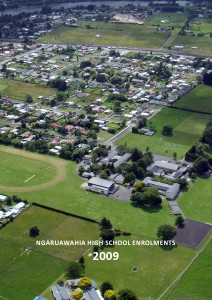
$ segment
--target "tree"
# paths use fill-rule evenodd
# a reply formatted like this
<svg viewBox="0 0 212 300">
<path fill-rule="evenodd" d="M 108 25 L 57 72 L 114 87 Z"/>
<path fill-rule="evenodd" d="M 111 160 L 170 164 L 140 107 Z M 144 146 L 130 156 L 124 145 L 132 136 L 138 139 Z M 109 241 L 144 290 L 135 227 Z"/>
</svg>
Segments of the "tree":
<svg viewBox="0 0 212 300">
<path fill-rule="evenodd" d="M 176 235 L 176 231 L 175 227 L 174 227 L 170 225 L 167 224 L 159 226 L 157 233 L 158 238 L 159 238 L 163 240 L 170 240 Z"/>
<path fill-rule="evenodd" d="M 76 290 L 71 293 L 71 297 L 75 300 L 79 300 L 82 299 L 83 295 L 83 291 L 79 289 Z"/>
<path fill-rule="evenodd" d="M 165 124 L 167 125 L 164 125 L 162 130 L 162 134 L 166 136 L 172 136 L 173 132 L 173 126 L 171 125 Z"/>
<path fill-rule="evenodd" d="M 118 293 L 119 295 L 118 300 L 138 300 L 138 299 L 132 290 L 128 289 L 122 289 L 124 290 L 120 290 Z"/>
<path fill-rule="evenodd" d="M 12 199 L 9 195 L 6 200 L 6 204 L 9 206 L 13 205 L 12 204 Z"/>
<path fill-rule="evenodd" d="M 127 173 L 124 178 L 124 183 L 129 183 L 136 179 L 136 177 L 134 173 L 132 172 L 129 174 Z"/>
<path fill-rule="evenodd" d="M 82 277 L 79 281 L 77 285 L 79 285 L 77 286 L 83 290 L 86 290 L 90 288 L 92 285 L 92 280 L 88 277 Z"/>
<path fill-rule="evenodd" d="M 178 216 L 176 219 L 175 224 L 177 227 L 182 227 L 182 226 L 184 223 L 184 218 L 182 216 Z"/>
<path fill-rule="evenodd" d="M 211 126 L 207 128 L 206 128 L 203 135 L 203 142 L 207 144 L 212 147 L 212 128 Z"/>
<path fill-rule="evenodd" d="M 104 282 L 103 282 L 100 287 L 101 294 L 104 296 L 104 293 L 108 290 L 113 290 L 113 285 L 108 281 Z"/>
<path fill-rule="evenodd" d="M 104 218 L 100 221 L 100 225 L 102 229 L 111 229 L 112 228 L 112 224 L 111 224 L 110 220 L 109 220 L 105 218 Z"/>
<path fill-rule="evenodd" d="M 81 277 L 83 272 L 83 269 L 80 263 L 72 261 L 73 262 L 70 262 L 66 270 L 65 276 L 70 279 L 71 278 L 73 279 Z"/>
<path fill-rule="evenodd" d="M 212 85 L 212 74 L 211 70 L 206 72 L 205 72 L 203 76 L 203 83 L 206 85 Z"/>
<path fill-rule="evenodd" d="M 100 236 L 104 242 L 109 241 L 113 241 L 115 237 L 115 234 L 113 230 L 111 229 L 103 229 L 100 234 Z"/>
<path fill-rule="evenodd" d="M 25 96 L 27 97 L 25 98 L 27 103 L 32 103 L 33 101 L 33 97 L 29 94 Z"/>
<path fill-rule="evenodd" d="M 84 256 L 82 255 L 79 259 L 79 263 L 83 266 L 85 262 Z"/>
<path fill-rule="evenodd" d="M 186 190 L 188 186 L 188 181 L 184 178 L 180 178 L 177 180 L 177 184 L 178 182 L 180 184 L 180 188 L 183 190 Z"/>
<path fill-rule="evenodd" d="M 138 148 L 134 148 L 134 150 L 133 148 L 131 152 L 132 158 L 131 156 L 132 161 L 136 162 L 143 157 L 143 155 L 142 150 L 141 152 Z"/>
<path fill-rule="evenodd" d="M 104 299 L 107 300 L 116 300 L 115 292 L 112 290 L 107 290 L 104 294 Z"/>
<path fill-rule="evenodd" d="M 29 234 L 31 237 L 35 237 L 39 235 L 40 231 L 37 226 L 32 226 L 30 229 Z"/>
<path fill-rule="evenodd" d="M 193 165 L 197 173 L 197 174 L 202 175 L 209 170 L 210 166 L 207 159 L 201 157 L 197 158 L 194 162 L 194 165 Z"/>
<path fill-rule="evenodd" d="M 96 81 L 102 83 L 104 83 L 106 80 L 106 76 L 103 74 L 98 74 L 96 78 Z"/>
</svg>

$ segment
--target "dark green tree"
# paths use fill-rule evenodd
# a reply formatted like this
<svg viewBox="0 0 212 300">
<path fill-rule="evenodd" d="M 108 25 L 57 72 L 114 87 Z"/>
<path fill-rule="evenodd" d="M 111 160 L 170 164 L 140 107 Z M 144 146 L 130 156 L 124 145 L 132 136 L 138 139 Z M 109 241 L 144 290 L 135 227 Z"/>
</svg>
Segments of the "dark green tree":
<svg viewBox="0 0 212 300">
<path fill-rule="evenodd" d="M 167 224 L 159 226 L 157 233 L 158 238 L 160 238 L 162 240 L 170 240 L 176 235 L 176 231 L 175 227 Z"/>
</svg>

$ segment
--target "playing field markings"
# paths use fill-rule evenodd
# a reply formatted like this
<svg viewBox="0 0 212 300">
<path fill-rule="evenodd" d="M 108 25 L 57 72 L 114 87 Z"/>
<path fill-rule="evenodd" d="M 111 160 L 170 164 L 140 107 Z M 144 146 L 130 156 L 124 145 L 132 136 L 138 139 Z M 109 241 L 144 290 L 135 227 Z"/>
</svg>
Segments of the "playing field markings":
<svg viewBox="0 0 212 300">
<path fill-rule="evenodd" d="M 34 175 L 24 181 L 24 183 L 28 182 L 30 180 L 37 175 Z"/>
</svg>

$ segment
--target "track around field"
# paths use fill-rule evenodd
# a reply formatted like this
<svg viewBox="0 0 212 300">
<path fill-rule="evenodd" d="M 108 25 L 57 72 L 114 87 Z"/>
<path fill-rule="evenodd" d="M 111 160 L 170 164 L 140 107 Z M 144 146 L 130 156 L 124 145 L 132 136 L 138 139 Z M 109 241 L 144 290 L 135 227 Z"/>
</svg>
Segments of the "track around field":
<svg viewBox="0 0 212 300">
<path fill-rule="evenodd" d="M 54 186 L 64 180 L 66 176 L 67 172 L 66 168 L 67 166 L 67 161 L 60 159 L 55 158 L 47 155 L 43 155 L 35 153 L 28 152 L 23 150 L 1 146 L 0 151 L 4 151 L 5 152 L 15 154 L 24 157 L 38 160 L 47 162 L 53 165 L 56 169 L 56 174 L 54 178 L 46 182 L 36 185 L 28 187 L 20 187 L 0 185 L 0 190 L 12 192 L 26 192 L 40 190 L 48 188 Z"/>
</svg>

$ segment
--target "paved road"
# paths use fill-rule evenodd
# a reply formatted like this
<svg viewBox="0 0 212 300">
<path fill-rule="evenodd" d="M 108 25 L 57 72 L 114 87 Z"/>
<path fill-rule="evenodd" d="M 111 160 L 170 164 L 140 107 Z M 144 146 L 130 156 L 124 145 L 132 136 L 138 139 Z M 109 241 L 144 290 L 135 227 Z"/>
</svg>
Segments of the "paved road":
<svg viewBox="0 0 212 300">
<path fill-rule="evenodd" d="M 127 133 L 131 131 L 132 127 L 132 125 L 129 125 L 128 127 L 124 129 L 109 140 L 106 142 L 105 143 L 106 145 L 110 145 L 123 136 Z"/>
</svg>

